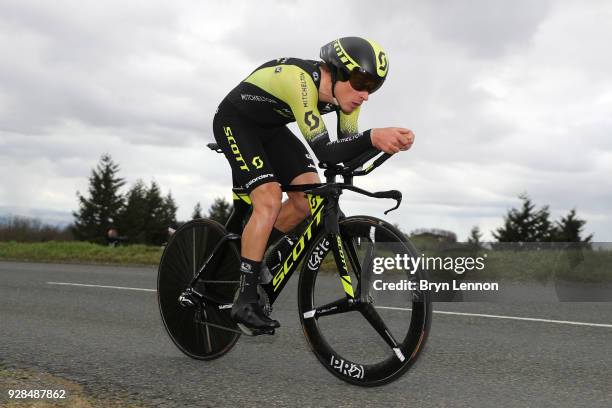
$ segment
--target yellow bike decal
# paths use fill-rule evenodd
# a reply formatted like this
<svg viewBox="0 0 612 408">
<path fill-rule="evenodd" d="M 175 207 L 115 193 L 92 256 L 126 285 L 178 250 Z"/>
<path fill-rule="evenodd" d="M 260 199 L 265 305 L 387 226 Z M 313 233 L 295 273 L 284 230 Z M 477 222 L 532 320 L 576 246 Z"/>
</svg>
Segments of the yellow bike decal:
<svg viewBox="0 0 612 408">
<path fill-rule="evenodd" d="M 313 215 L 312 220 L 295 245 L 292 251 L 284 262 L 283 265 L 274 277 L 272 282 L 275 292 L 279 289 L 281 284 L 291 269 L 298 260 L 309 242 L 310 242 L 313 236 L 312 232 L 313 228 L 318 226 L 321 222 L 323 205 L 324 201 L 322 197 L 308 194 L 308 199 L 311 206 L 311 211 Z"/>
<path fill-rule="evenodd" d="M 238 194 L 234 192 L 233 195 L 233 199 L 234 201 L 238 200 L 242 200 L 243 201 L 247 204 L 251 205 L 252 203 L 250 197 L 245 193 L 238 193 Z"/>
<path fill-rule="evenodd" d="M 341 282 L 343 286 L 345 292 L 349 297 L 354 298 L 354 294 L 351 280 L 349 274 L 348 269 L 345 258 L 341 240 L 340 235 L 336 235 L 339 255 L 341 261 L 342 269 L 340 273 Z"/>
</svg>

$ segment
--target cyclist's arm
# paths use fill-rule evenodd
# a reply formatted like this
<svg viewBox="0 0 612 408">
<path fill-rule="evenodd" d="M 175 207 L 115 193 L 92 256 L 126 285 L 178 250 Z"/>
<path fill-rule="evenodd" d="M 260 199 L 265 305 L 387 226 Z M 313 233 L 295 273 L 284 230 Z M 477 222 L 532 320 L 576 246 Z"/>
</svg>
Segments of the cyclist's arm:
<svg viewBox="0 0 612 408">
<path fill-rule="evenodd" d="M 308 140 L 310 145 L 318 159 L 323 162 L 334 163 L 344 162 L 353 158 L 373 147 L 372 146 L 370 135 L 370 130 L 345 137 L 337 140 L 331 140 L 327 131 L 318 135 L 314 136 L 312 140 Z"/>
<path fill-rule="evenodd" d="M 291 84 L 287 84 L 287 92 L 285 96 L 285 100 L 291 108 L 299 128 L 301 132 L 308 142 L 318 159 L 323 162 L 334 163 L 343 162 L 353 158 L 372 147 L 369 130 L 362 133 L 357 133 L 332 141 L 317 107 L 318 97 L 318 91 L 311 77 L 302 70 L 296 67 L 295 74 Z"/>
</svg>

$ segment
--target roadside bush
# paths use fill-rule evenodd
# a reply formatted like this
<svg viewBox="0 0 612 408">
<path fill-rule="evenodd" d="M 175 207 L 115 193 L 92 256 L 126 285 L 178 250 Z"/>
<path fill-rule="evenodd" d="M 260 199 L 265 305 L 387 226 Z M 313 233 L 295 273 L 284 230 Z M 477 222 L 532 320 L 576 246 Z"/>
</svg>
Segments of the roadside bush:
<svg viewBox="0 0 612 408">
<path fill-rule="evenodd" d="M 71 231 L 69 227 L 63 228 L 42 223 L 39 219 L 19 216 L 11 216 L 0 218 L 0 241 L 33 242 L 62 241 L 68 241 L 74 239 Z"/>
</svg>

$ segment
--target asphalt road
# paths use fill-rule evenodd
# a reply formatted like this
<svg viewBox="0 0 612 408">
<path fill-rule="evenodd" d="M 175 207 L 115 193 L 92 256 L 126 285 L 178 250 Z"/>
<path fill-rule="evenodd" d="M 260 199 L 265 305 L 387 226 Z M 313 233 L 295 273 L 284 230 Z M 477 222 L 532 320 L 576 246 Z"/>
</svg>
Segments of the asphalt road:
<svg viewBox="0 0 612 408">
<path fill-rule="evenodd" d="M 234 349 L 222 358 L 207 362 L 192 360 L 181 353 L 167 336 L 160 319 L 155 292 L 94 287 L 54 285 L 47 282 L 59 282 L 150 289 L 156 289 L 156 269 L 140 268 L 0 262 L 0 364 L 5 367 L 30 368 L 51 373 L 81 383 L 90 394 L 100 396 L 127 395 L 129 399 L 146 406 L 395 406 L 444 407 L 608 407 L 612 405 L 612 303 L 541 303 L 502 304 L 480 303 L 436 303 L 435 310 L 465 314 L 436 313 L 425 352 L 415 366 L 398 381 L 383 387 L 364 389 L 346 384 L 329 374 L 309 351 L 300 327 L 296 303 L 296 275 L 275 304 L 274 317 L 281 321 L 282 327 L 275 336 L 242 337 Z M 536 321 L 498 318 L 493 316 L 542 319 Z M 602 326 L 561 323 L 557 321 L 601 324 Z M 7 389 L 0 383 L 0 392 L 6 395 Z"/>
</svg>

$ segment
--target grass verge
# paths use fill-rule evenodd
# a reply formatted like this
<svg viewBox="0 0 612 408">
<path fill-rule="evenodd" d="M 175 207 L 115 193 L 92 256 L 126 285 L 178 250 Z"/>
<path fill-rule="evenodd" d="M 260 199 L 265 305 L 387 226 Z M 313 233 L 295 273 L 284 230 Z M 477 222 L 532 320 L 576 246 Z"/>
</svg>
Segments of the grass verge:
<svg viewBox="0 0 612 408">
<path fill-rule="evenodd" d="M 452 270 L 441 270 L 429 267 L 430 276 L 442 280 L 455 277 L 477 280 L 504 280 L 528 282 L 533 281 L 543 283 L 551 279 L 560 279 L 569 281 L 598 283 L 603 282 L 612 282 L 612 251 L 537 250 L 523 251 L 497 250 L 482 250 L 477 253 L 462 248 L 453 251 L 428 250 L 418 252 L 428 257 L 453 258 L 486 256 L 485 267 L 481 272 L 473 270 L 457 276 Z M 33 243 L 0 242 L 0 260 L 70 263 L 125 265 L 158 265 L 163 251 L 161 247 L 140 245 L 133 245 L 117 247 L 111 247 L 84 242 L 72 241 Z M 330 251 L 323 261 L 322 271 L 336 271 L 336 266 Z M 395 253 L 391 247 L 386 252 L 383 247 L 376 255 L 384 257 L 394 257 Z"/>
<path fill-rule="evenodd" d="M 41 262 L 81 263 L 100 264 L 143 265 L 158 265 L 163 249 L 156 246 L 134 245 L 115 247 L 104 246 L 85 242 L 71 241 L 32 243 L 11 242 L 0 242 L 0 260 L 9 260 Z"/>
</svg>

